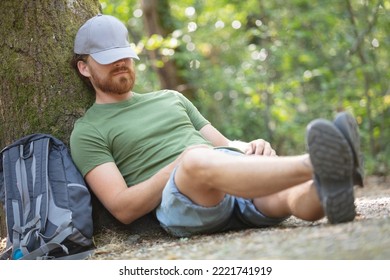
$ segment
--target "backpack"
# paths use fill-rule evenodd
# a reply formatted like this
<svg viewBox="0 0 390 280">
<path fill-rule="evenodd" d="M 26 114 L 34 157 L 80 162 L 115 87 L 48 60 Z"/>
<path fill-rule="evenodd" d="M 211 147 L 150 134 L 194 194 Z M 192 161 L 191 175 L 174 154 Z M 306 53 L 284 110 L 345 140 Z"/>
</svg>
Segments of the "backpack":
<svg viewBox="0 0 390 280">
<path fill-rule="evenodd" d="M 91 196 L 82 176 L 74 164 L 65 144 L 51 135 L 43 134 L 32 134 L 18 140 L 3 149 L 0 153 L 2 160 L 0 164 L 0 198 L 5 212 L 7 228 L 7 249 L 0 255 L 0 259 L 86 259 L 94 250 Z"/>
</svg>

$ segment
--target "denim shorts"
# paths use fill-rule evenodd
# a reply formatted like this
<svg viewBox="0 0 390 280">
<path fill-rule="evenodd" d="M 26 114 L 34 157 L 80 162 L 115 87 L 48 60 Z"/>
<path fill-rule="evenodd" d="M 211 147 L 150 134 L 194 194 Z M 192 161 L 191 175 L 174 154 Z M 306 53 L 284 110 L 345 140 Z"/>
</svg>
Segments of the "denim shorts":
<svg viewBox="0 0 390 280">
<path fill-rule="evenodd" d="M 267 217 L 257 210 L 251 200 L 226 194 L 224 198 L 218 205 L 211 207 L 205 207 L 197 205 L 179 191 L 174 180 L 176 168 L 172 173 L 163 191 L 161 204 L 156 210 L 156 215 L 162 227 L 169 233 L 175 236 L 181 237 L 185 237 L 197 234 L 206 234 L 226 231 L 259 227 L 264 227 L 277 225 L 288 218 L 271 218 Z M 223 152 L 234 155 L 243 155 L 237 152 L 227 149 L 219 149 Z"/>
</svg>

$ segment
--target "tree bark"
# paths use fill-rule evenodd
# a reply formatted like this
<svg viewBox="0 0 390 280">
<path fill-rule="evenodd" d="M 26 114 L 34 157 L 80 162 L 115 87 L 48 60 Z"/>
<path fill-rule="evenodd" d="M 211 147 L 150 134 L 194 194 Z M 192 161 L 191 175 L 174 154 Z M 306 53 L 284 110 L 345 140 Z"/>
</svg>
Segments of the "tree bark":
<svg viewBox="0 0 390 280">
<path fill-rule="evenodd" d="M 67 144 L 75 120 L 82 115 L 93 99 L 93 94 L 87 94 L 87 89 L 70 66 L 70 61 L 73 54 L 73 43 L 75 35 L 78 29 L 86 20 L 100 11 L 100 5 L 98 0 L 85 0 L 81 1 L 73 0 L 38 0 L 34 1 L 26 0 L 17 1 L 5 0 L 0 2 L 0 58 L 1 62 L 0 73 L 0 146 L 4 147 L 22 136 L 33 133 L 46 133 L 54 135 Z M 6 236 L 3 208 L 0 209 L 0 237 Z"/>
</svg>

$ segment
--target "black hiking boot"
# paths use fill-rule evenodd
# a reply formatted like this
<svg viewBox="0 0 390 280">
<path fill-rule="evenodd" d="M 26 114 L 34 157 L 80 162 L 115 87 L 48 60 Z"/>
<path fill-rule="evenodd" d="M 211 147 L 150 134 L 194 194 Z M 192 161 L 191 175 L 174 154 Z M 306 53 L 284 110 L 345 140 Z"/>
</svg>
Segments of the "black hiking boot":
<svg viewBox="0 0 390 280">
<path fill-rule="evenodd" d="M 354 117 L 350 114 L 346 112 L 341 112 L 336 115 L 334 122 L 335 125 L 341 132 L 349 144 L 353 154 L 354 167 L 353 168 L 353 181 L 354 185 L 357 185 L 363 188 L 364 184 L 364 175 L 363 162 L 363 158 L 362 154 L 360 150 L 360 139 L 358 126 L 356 121 Z"/>
<path fill-rule="evenodd" d="M 332 122 L 322 119 L 317 119 L 308 124 L 307 131 L 307 146 L 314 171 L 314 181 L 325 213 L 330 223 L 334 224 L 352 221 L 356 215 L 354 200 L 353 170 L 354 166 L 353 153 L 348 142 L 338 128 Z"/>
</svg>

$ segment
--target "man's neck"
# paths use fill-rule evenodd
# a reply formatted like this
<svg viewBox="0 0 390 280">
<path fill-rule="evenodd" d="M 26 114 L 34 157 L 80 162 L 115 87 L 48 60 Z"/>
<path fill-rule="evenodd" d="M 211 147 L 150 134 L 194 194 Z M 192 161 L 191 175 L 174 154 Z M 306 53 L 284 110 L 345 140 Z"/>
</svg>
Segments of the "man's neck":
<svg viewBox="0 0 390 280">
<path fill-rule="evenodd" d="M 96 92 L 96 98 L 95 102 L 98 104 L 104 104 L 115 103 L 127 100 L 131 98 L 132 98 L 133 94 L 130 90 L 128 93 L 122 94 L 114 94 L 108 93 Z"/>
</svg>

